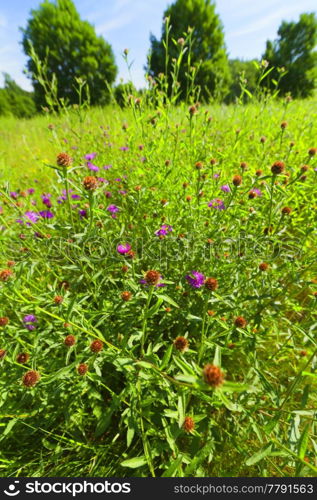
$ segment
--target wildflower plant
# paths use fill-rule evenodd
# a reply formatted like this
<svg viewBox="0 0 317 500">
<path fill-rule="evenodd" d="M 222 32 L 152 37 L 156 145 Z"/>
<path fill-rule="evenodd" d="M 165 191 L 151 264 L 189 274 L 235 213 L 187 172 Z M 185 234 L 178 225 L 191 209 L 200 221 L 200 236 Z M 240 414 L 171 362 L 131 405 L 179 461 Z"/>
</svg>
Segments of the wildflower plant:
<svg viewBox="0 0 317 500">
<path fill-rule="evenodd" d="M 16 124 L 30 146 L 39 129 L 43 131 L 39 145 L 5 154 L 6 181 L 1 180 L 0 355 L 1 462 L 6 466 L 8 475 L 103 476 L 303 476 L 316 474 L 316 307 L 317 303 L 316 230 L 316 124 L 309 101 L 283 107 L 274 96 L 260 95 L 258 101 L 226 107 L 199 103 L 199 91 L 192 76 L 197 69 L 188 68 L 188 90 L 185 103 L 174 108 L 179 99 L 177 80 L 184 53 L 194 43 L 191 31 L 173 42 L 167 20 L 167 43 L 176 43 L 178 58 L 172 62 L 173 76 L 148 77 L 148 89 L 143 96 L 127 96 L 125 108 L 85 109 L 85 115 L 70 107 L 59 115 L 41 116 L 26 124 Z M 43 157 L 43 168 L 33 170 L 36 157 Z M 23 173 L 15 167 L 17 158 L 27 167 Z M 304 183 L 302 165 L 309 165 Z M 290 125 L 281 129 L 282 121 Z"/>
</svg>

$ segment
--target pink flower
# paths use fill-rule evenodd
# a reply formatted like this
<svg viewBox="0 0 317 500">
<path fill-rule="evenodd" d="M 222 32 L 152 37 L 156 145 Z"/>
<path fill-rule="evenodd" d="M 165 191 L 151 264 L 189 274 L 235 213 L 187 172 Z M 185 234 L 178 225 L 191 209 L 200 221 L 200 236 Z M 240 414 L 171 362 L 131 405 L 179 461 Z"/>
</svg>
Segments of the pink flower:
<svg viewBox="0 0 317 500">
<path fill-rule="evenodd" d="M 130 246 L 127 242 L 126 244 L 119 244 L 117 247 L 117 252 L 122 255 L 128 253 L 131 249 L 131 244 Z"/>
</svg>

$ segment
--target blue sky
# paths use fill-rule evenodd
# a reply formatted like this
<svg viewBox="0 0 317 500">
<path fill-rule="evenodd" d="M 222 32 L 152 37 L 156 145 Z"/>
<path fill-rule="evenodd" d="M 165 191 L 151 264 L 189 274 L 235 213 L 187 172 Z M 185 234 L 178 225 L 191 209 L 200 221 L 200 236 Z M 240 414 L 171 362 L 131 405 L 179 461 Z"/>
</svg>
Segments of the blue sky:
<svg viewBox="0 0 317 500">
<path fill-rule="evenodd" d="M 103 36 L 112 45 L 119 70 L 118 78 L 128 79 L 127 70 L 121 56 L 123 50 L 128 47 L 130 51 L 130 57 L 134 62 L 132 68 L 132 77 L 136 87 L 144 86 L 143 69 L 149 47 L 149 33 L 160 37 L 163 12 L 171 2 L 167 0 L 75 0 L 75 4 L 82 18 L 92 23 L 98 34 Z M 317 0 L 267 0 L 263 2 L 259 0 L 217 0 L 216 9 L 224 26 L 226 44 L 228 53 L 231 58 L 239 57 L 245 59 L 260 57 L 264 50 L 266 39 L 275 39 L 277 30 L 282 20 L 296 20 L 301 12 L 314 12 Z M 3 81 L 1 76 L 2 72 L 7 72 L 15 79 L 17 83 L 27 90 L 31 89 L 30 82 L 23 73 L 26 60 L 20 44 L 21 36 L 19 26 L 25 27 L 31 9 L 39 6 L 40 0 L 0 0 L 0 86 Z"/>
</svg>

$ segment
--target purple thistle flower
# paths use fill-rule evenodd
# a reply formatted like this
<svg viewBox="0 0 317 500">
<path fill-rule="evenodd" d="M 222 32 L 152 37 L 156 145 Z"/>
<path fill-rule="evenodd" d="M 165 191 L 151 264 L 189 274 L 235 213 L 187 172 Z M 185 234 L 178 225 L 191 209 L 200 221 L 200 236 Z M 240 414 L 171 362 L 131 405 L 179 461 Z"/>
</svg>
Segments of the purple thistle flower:
<svg viewBox="0 0 317 500">
<path fill-rule="evenodd" d="M 118 148 L 122 151 L 128 151 L 129 149 L 129 147 L 125 146 Z"/>
<path fill-rule="evenodd" d="M 116 205 L 112 204 L 108 206 L 107 209 L 110 213 L 114 214 L 118 212 L 119 212 L 119 208 Z"/>
<path fill-rule="evenodd" d="M 224 185 L 219 188 L 224 192 L 225 192 L 229 193 L 231 190 L 229 185 Z"/>
<path fill-rule="evenodd" d="M 191 271 L 191 273 L 190 274 L 185 276 L 186 280 L 187 280 L 188 284 L 194 288 L 201 288 L 204 284 L 205 280 L 205 276 L 201 273 L 197 271 Z"/>
<path fill-rule="evenodd" d="M 89 161 L 92 161 L 97 155 L 97 153 L 93 152 L 95 153 L 87 154 L 85 155 L 84 158 Z"/>
<path fill-rule="evenodd" d="M 109 191 L 105 191 L 104 193 L 106 197 L 107 198 L 111 198 L 112 197 L 112 193 Z"/>
<path fill-rule="evenodd" d="M 35 315 L 33 314 L 28 314 L 23 317 L 23 321 L 24 323 L 31 322 L 31 323 L 36 322 L 38 321 Z"/>
<path fill-rule="evenodd" d="M 25 315 L 23 319 L 24 326 L 30 331 L 32 331 L 36 329 L 36 325 L 33 324 L 39 322 L 34 314 L 27 314 L 29 315 Z"/>
<path fill-rule="evenodd" d="M 32 211 L 26 211 L 24 215 L 24 217 L 28 219 L 29 222 L 36 223 L 39 218 L 39 216 L 36 212 Z"/>
<path fill-rule="evenodd" d="M 54 215 L 51 211 L 47 210 L 43 210 L 45 211 L 40 211 L 39 213 L 41 217 L 46 219 L 50 219 L 54 217 Z"/>
<path fill-rule="evenodd" d="M 213 178 L 217 179 L 221 176 L 220 175 L 219 173 L 215 173 L 213 177 Z"/>
<path fill-rule="evenodd" d="M 109 184 L 109 181 L 102 177 L 98 177 L 98 179 L 97 177 L 98 181 L 106 184 Z"/>
<path fill-rule="evenodd" d="M 262 195 L 261 189 L 260 191 L 258 188 L 254 188 L 252 191 L 256 193 L 257 196 L 261 197 Z"/>
<path fill-rule="evenodd" d="M 131 250 L 131 245 L 127 243 L 125 244 L 119 244 L 117 247 L 117 252 L 122 255 L 123 255 L 127 253 Z"/>
<path fill-rule="evenodd" d="M 79 209 L 81 210 L 78 210 L 79 215 L 81 219 L 84 218 L 88 217 L 87 216 L 87 210 L 83 209 Z"/>
<path fill-rule="evenodd" d="M 21 219 L 16 219 L 16 222 L 23 224 L 24 222 L 28 225 L 31 225 L 31 223 L 36 223 L 39 218 L 39 216 L 36 212 L 32 211 L 26 211 Z"/>
<path fill-rule="evenodd" d="M 49 208 L 53 207 L 52 206 L 52 204 L 50 200 L 50 199 L 52 195 L 49 193 L 45 194 L 42 194 L 41 197 L 44 204 Z"/>
<path fill-rule="evenodd" d="M 27 190 L 28 194 L 32 195 L 30 194 L 32 194 L 36 191 L 35 190 L 34 188 L 30 188 Z"/>
<path fill-rule="evenodd" d="M 16 192 L 10 192 L 10 196 L 11 198 L 16 200 L 18 198 L 19 194 Z"/>
<path fill-rule="evenodd" d="M 112 166 L 112 165 L 107 165 L 103 166 L 103 168 L 104 170 L 108 170 L 113 167 Z"/>
<path fill-rule="evenodd" d="M 168 233 L 173 231 L 173 229 L 171 225 L 169 225 L 163 224 L 160 229 L 154 232 L 156 233 L 153 233 L 157 236 L 166 236 Z"/>
<path fill-rule="evenodd" d="M 123 196 L 127 194 L 127 191 L 125 190 L 119 190 L 119 194 L 123 195 Z"/>
<path fill-rule="evenodd" d="M 94 171 L 99 171 L 99 167 L 90 162 L 87 162 L 87 166 L 89 170 Z"/>
<path fill-rule="evenodd" d="M 72 199 L 76 199 L 77 200 L 81 199 L 81 196 L 77 194 L 72 194 L 71 197 Z"/>
<path fill-rule="evenodd" d="M 212 200 L 208 203 L 208 207 L 213 208 L 219 210 L 224 210 L 226 208 L 224 204 L 223 200 L 222 200 L 218 198 Z"/>
</svg>

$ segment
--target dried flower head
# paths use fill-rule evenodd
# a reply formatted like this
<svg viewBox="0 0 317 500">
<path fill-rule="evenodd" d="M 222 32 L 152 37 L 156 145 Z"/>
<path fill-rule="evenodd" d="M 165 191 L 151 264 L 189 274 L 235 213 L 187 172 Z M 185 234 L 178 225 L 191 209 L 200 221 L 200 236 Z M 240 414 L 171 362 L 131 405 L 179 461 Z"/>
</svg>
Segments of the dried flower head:
<svg viewBox="0 0 317 500">
<path fill-rule="evenodd" d="M 54 301 L 55 304 L 60 305 L 63 301 L 64 300 L 62 296 L 60 295 L 56 295 L 58 296 L 55 296 L 53 301 Z"/>
<path fill-rule="evenodd" d="M 282 121 L 280 125 L 280 126 L 283 131 L 286 127 L 287 129 L 288 123 L 286 121 Z"/>
<path fill-rule="evenodd" d="M 76 340 L 75 336 L 70 334 L 71 335 L 66 336 L 64 340 L 64 344 L 68 347 L 71 347 L 75 345 L 76 341 Z"/>
<path fill-rule="evenodd" d="M 213 291 L 217 289 L 218 287 L 218 283 L 217 279 L 213 278 L 207 278 L 204 283 L 205 287 L 206 288 L 211 291 Z"/>
<path fill-rule="evenodd" d="M 121 297 L 123 301 L 129 301 L 132 297 L 132 293 L 128 291 L 125 291 L 121 293 Z"/>
<path fill-rule="evenodd" d="M 26 364 L 28 361 L 30 357 L 31 356 L 27 353 L 24 352 L 19 354 L 18 355 L 16 359 L 18 363 L 22 364 Z"/>
<path fill-rule="evenodd" d="M 146 284 L 154 286 L 158 284 L 161 278 L 161 274 L 157 271 L 153 270 L 150 270 L 145 273 L 145 280 Z"/>
<path fill-rule="evenodd" d="M 293 211 L 292 210 L 290 207 L 286 206 L 287 207 L 283 207 L 281 211 L 283 215 L 291 215 L 289 214 Z"/>
<path fill-rule="evenodd" d="M 223 384 L 224 379 L 224 375 L 220 368 L 216 365 L 206 364 L 203 370 L 203 377 L 205 382 L 209 385 L 215 388 L 218 387 Z"/>
<path fill-rule="evenodd" d="M 300 168 L 301 172 L 307 172 L 309 169 L 309 165 L 302 165 Z"/>
<path fill-rule="evenodd" d="M 10 269 L 5 269 L 0 271 L 0 281 L 6 282 L 7 281 L 8 281 L 13 274 L 13 271 Z"/>
<path fill-rule="evenodd" d="M 242 177 L 239 175 L 235 175 L 232 180 L 232 181 L 235 187 L 236 186 L 240 186 L 242 183 Z"/>
<path fill-rule="evenodd" d="M 245 162 L 241 162 L 240 164 L 240 168 L 243 170 L 246 170 L 248 166 L 249 165 Z"/>
<path fill-rule="evenodd" d="M 234 323 L 235 326 L 240 328 L 244 328 L 247 324 L 247 322 L 245 318 L 241 316 L 239 316 L 235 318 Z"/>
<path fill-rule="evenodd" d="M 37 384 L 40 379 L 40 373 L 34 370 L 29 370 L 31 371 L 26 372 L 22 378 L 22 382 L 25 387 L 33 387 Z"/>
<path fill-rule="evenodd" d="M 177 350 L 181 352 L 184 352 L 189 349 L 188 348 L 189 343 L 187 339 L 181 335 L 174 340 L 174 345 Z"/>
<path fill-rule="evenodd" d="M 98 340 L 94 340 L 90 345 L 90 349 L 93 353 L 97 353 L 101 351 L 103 348 L 103 342 L 101 340 L 97 339 Z"/>
<path fill-rule="evenodd" d="M 315 156 L 317 153 L 317 148 L 310 148 L 308 151 L 308 155 L 311 157 Z"/>
<path fill-rule="evenodd" d="M 9 318 L 7 317 L 0 317 L 0 327 L 2 326 L 6 326 L 9 322 Z"/>
<path fill-rule="evenodd" d="M 86 190 L 90 191 L 95 190 L 98 186 L 98 181 L 96 177 L 92 176 L 86 176 L 83 180 L 83 185 Z"/>
<path fill-rule="evenodd" d="M 124 273 L 128 272 L 129 268 L 127 265 L 125 265 L 121 267 L 121 271 Z"/>
<path fill-rule="evenodd" d="M 4 359 L 5 355 L 6 357 L 7 351 L 3 349 L 0 349 L 0 360 Z"/>
<path fill-rule="evenodd" d="M 186 416 L 183 424 L 183 428 L 185 431 L 186 432 L 190 433 L 195 427 L 195 423 L 193 418 L 188 416 Z"/>
<path fill-rule="evenodd" d="M 259 270 L 263 272 L 267 271 L 269 267 L 269 264 L 265 262 L 263 262 L 259 264 Z"/>
<path fill-rule="evenodd" d="M 195 163 L 195 167 L 197 170 L 201 170 L 203 167 L 203 163 L 200 161 L 199 161 Z"/>
<path fill-rule="evenodd" d="M 78 374 L 82 376 L 86 374 L 88 371 L 88 365 L 86 363 L 82 363 L 77 366 L 77 370 Z"/>
<path fill-rule="evenodd" d="M 198 111 L 196 106 L 194 105 L 193 105 L 189 107 L 189 114 L 192 116 L 196 114 L 197 112 Z"/>
<path fill-rule="evenodd" d="M 283 161 L 275 161 L 271 167 L 271 172 L 275 175 L 281 174 L 284 170 L 285 169 L 285 165 Z"/>
<path fill-rule="evenodd" d="M 72 159 L 68 153 L 62 152 L 57 155 L 57 165 L 65 167 L 69 167 L 72 163 Z"/>
<path fill-rule="evenodd" d="M 262 175 L 263 171 L 261 169 L 257 169 L 255 173 L 257 177 L 260 177 Z"/>
</svg>

